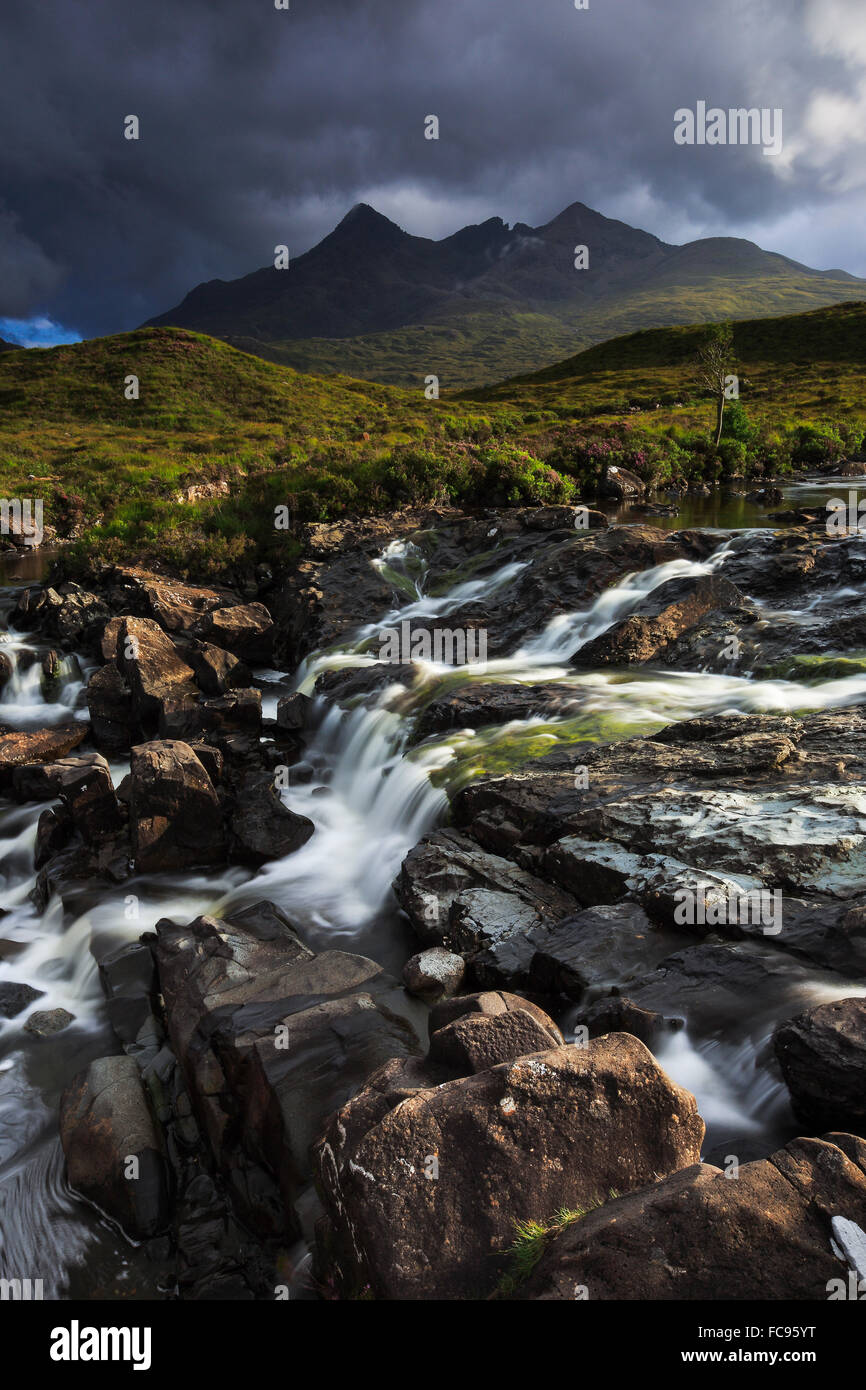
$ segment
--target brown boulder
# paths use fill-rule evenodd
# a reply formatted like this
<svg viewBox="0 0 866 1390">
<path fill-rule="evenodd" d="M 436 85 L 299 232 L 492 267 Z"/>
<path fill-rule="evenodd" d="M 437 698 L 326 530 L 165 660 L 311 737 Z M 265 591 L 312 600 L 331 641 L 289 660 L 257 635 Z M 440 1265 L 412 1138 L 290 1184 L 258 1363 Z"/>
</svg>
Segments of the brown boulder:
<svg viewBox="0 0 866 1390">
<path fill-rule="evenodd" d="M 60 1131 L 71 1187 L 115 1220 L 135 1239 L 148 1239 L 166 1226 L 168 1219 L 168 1180 L 161 1136 L 149 1108 L 139 1068 L 133 1058 L 122 1055 L 98 1059 L 77 1075 L 64 1093 L 61 1104 Z"/>
<path fill-rule="evenodd" d="M 173 1049 L 181 1064 L 195 1110 L 219 1166 L 236 1180 L 246 1153 L 277 1177 L 284 1203 L 281 1213 L 263 1212 L 252 1195 L 240 1188 L 239 1195 L 255 1224 L 292 1226 L 291 1204 L 309 1173 L 308 1149 L 324 1122 L 389 1057 L 403 1061 L 420 1050 L 405 995 L 378 965 L 364 957 L 333 950 L 316 956 L 303 944 L 286 916 L 270 903 L 258 903 L 221 920 L 202 916 L 183 928 L 166 919 L 158 923 L 156 956 Z"/>
<path fill-rule="evenodd" d="M 652 599 L 652 608 L 666 603 L 658 612 L 648 616 L 635 614 L 618 623 L 580 648 L 571 658 L 571 664 L 587 670 L 610 665 L 642 664 L 656 659 L 666 648 L 712 613 L 719 611 L 735 611 L 745 609 L 745 597 L 729 580 L 717 575 L 710 575 L 688 586 L 689 592 L 671 602 L 664 603 L 670 591 L 679 595 L 683 587 L 681 581 L 672 581 L 671 585 L 664 585 Z"/>
<path fill-rule="evenodd" d="M 198 710 L 201 727 L 206 733 L 245 733 L 258 735 L 261 727 L 261 692 L 255 688 L 234 689 L 224 695 L 203 701 Z"/>
<path fill-rule="evenodd" d="M 161 740 L 135 746 L 131 754 L 130 808 L 133 856 L 138 871 L 159 871 L 225 863 L 226 852 L 219 799 L 205 769 L 189 745 L 181 741 Z"/>
<path fill-rule="evenodd" d="M 14 769 L 26 764 L 49 763 L 62 758 L 85 739 L 89 731 L 87 722 L 75 721 L 66 724 L 31 732 L 13 732 L 0 736 L 0 785 L 8 786 L 12 782 Z"/>
<path fill-rule="evenodd" d="M 817 1133 L 836 1126 L 866 1136 L 866 1000 L 858 997 L 839 1000 L 816 1007 L 784 1023 L 775 1034 L 774 1043 L 776 1055 L 791 1096 L 792 1105 L 798 1118 Z"/>
<path fill-rule="evenodd" d="M 802 1300 L 827 1301 L 834 1280 L 847 1281 L 847 1265 L 832 1252 L 832 1218 L 839 1213 L 863 1228 L 866 1224 L 866 1143 L 850 1135 L 829 1134 L 823 1139 L 798 1138 L 766 1159 L 741 1165 L 735 1178 L 712 1166 L 697 1164 L 587 1214 L 549 1239 L 541 1260 L 519 1292 L 521 1298 L 544 1301 L 605 1300 Z"/>
<path fill-rule="evenodd" d="M 224 695 L 231 689 L 250 686 L 251 674 L 247 665 L 231 653 L 208 642 L 194 642 L 187 647 L 185 653 L 200 688 L 205 695 L 214 697 Z"/>
<path fill-rule="evenodd" d="M 208 612 L 199 625 L 199 636 L 246 661 L 262 664 L 272 659 L 275 625 L 266 607 L 259 603 L 252 603 L 220 608 Z"/>
<path fill-rule="evenodd" d="M 562 1045 L 563 1039 L 554 1024 L 547 1028 L 529 1011 L 517 1008 L 505 1011 L 496 1015 L 466 1014 L 432 1033 L 428 1055 L 430 1060 L 454 1070 L 464 1076 L 488 1070 L 492 1067 L 526 1055 Z"/>
<path fill-rule="evenodd" d="M 327 1241 L 330 1272 L 345 1290 L 370 1288 L 377 1299 L 475 1299 L 492 1290 L 505 1268 L 517 1221 L 547 1222 L 560 1208 L 583 1209 L 697 1161 L 704 1129 L 692 1096 L 673 1084 L 641 1043 L 626 1035 L 610 1035 L 585 1048 L 557 1047 L 425 1090 L 389 1085 L 394 1065 L 372 1078 L 367 1089 L 332 1118 L 314 1151 L 319 1186 L 332 1222 Z"/>
<path fill-rule="evenodd" d="M 132 695 L 132 711 L 144 732 L 163 732 L 169 724 L 176 731 L 179 711 L 194 710 L 199 695 L 193 680 L 193 671 L 179 656 L 172 642 L 155 621 L 141 618 L 124 618 L 118 636 L 118 667 L 128 682 Z"/>
</svg>

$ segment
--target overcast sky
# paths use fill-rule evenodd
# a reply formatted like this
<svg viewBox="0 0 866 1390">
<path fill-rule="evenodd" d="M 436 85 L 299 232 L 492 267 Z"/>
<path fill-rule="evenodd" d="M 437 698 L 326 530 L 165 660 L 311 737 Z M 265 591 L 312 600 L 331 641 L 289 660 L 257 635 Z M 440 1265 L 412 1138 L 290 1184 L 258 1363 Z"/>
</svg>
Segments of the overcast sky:
<svg viewBox="0 0 866 1390">
<path fill-rule="evenodd" d="M 840 267 L 866 277 L 866 0 L 593 0 L 581 11 L 570 0 L 291 0 L 287 12 L 267 0 L 3 0 L 0 109 L 0 335 L 30 342 L 123 331 L 172 306 L 203 279 L 236 277 L 272 261 L 274 244 L 286 243 L 294 256 L 313 245 L 358 201 L 367 201 L 415 234 L 439 237 L 493 215 L 538 225 L 576 199 L 674 242 L 715 234 L 742 235 L 820 269 Z M 685 147 L 674 144 L 674 111 L 701 101 L 711 105 L 783 108 L 784 152 L 765 158 L 758 147 Z M 124 116 L 140 117 L 140 140 L 123 139 Z M 440 140 L 424 140 L 424 117 L 439 116 Z"/>
</svg>

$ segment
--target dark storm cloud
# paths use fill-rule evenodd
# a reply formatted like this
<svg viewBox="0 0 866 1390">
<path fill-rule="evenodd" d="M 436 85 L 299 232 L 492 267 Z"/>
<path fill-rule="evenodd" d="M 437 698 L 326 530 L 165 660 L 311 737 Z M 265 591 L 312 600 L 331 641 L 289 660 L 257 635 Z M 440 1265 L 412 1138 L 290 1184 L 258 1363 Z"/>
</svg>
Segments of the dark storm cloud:
<svg viewBox="0 0 866 1390">
<path fill-rule="evenodd" d="M 673 240 L 719 232 L 746 235 L 810 263 L 866 272 L 861 243 L 864 179 L 862 142 L 866 37 L 861 0 L 745 0 L 720 6 L 713 0 L 593 0 L 585 12 L 566 0 L 297 0 L 278 12 L 270 0 L 93 0 L 6 0 L 0 93 L 0 317 L 44 314 L 89 334 L 127 328 L 170 306 L 202 279 L 235 277 L 269 261 L 277 242 L 298 253 L 323 236 L 353 203 L 364 198 L 418 234 L 438 236 L 493 214 L 538 224 L 577 199 Z M 673 141 L 673 111 L 700 99 L 722 106 L 754 105 L 784 108 L 786 150 L 776 162 L 755 149 L 677 148 Z M 123 117 L 140 117 L 140 141 L 123 140 Z M 440 141 L 423 140 L 426 114 L 440 117 Z"/>
</svg>

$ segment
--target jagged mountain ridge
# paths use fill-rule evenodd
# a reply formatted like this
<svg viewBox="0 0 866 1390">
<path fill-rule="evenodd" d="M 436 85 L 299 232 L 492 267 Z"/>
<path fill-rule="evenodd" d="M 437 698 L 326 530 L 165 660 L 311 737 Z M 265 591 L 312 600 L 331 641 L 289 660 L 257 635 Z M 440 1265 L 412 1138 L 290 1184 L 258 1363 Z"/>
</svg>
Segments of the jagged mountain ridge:
<svg viewBox="0 0 866 1390">
<path fill-rule="evenodd" d="M 195 287 L 178 306 L 148 321 L 148 326 L 179 326 L 205 332 L 303 370 L 332 371 L 408 384 L 443 364 L 448 385 L 464 385 L 543 366 L 579 348 L 629 330 L 681 322 L 799 311 L 866 294 L 866 283 L 841 271 L 817 271 L 738 238 L 711 238 L 675 246 L 575 202 L 544 226 L 508 225 L 496 216 L 438 241 L 410 234 L 366 204 L 357 204 L 328 236 L 282 271 L 269 266 L 233 281 L 213 280 Z M 589 247 L 589 268 L 575 269 L 575 246 Z"/>
</svg>

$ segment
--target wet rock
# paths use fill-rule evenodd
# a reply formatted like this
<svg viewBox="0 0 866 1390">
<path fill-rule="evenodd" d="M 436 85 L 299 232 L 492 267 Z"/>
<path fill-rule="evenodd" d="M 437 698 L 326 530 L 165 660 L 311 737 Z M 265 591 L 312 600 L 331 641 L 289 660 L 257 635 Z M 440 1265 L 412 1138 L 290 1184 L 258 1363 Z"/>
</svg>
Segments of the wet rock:
<svg viewBox="0 0 866 1390">
<path fill-rule="evenodd" d="M 213 609 L 206 614 L 198 625 L 198 634 L 206 640 L 248 662 L 266 665 L 273 657 L 274 625 L 270 613 L 261 602 Z"/>
<path fill-rule="evenodd" d="M 128 836 L 124 833 L 97 844 L 85 844 L 78 840 L 50 856 L 39 868 L 35 885 L 28 897 L 42 913 L 55 894 L 60 898 L 65 908 L 76 915 L 90 908 L 95 894 L 112 892 L 118 884 L 125 882 L 130 876 L 130 853 Z"/>
<path fill-rule="evenodd" d="M 199 695 L 193 681 L 193 670 L 179 657 L 172 641 L 154 620 L 140 618 L 124 618 L 118 633 L 118 667 L 131 689 L 133 713 L 142 729 L 151 732 L 164 729 L 167 718 L 176 724 L 178 710 L 195 707 Z"/>
<path fill-rule="evenodd" d="M 129 1055 L 137 1056 L 138 1064 L 142 1066 L 142 1053 L 149 1039 L 158 1044 L 162 1038 L 162 1028 L 156 1017 L 156 1001 L 158 986 L 155 964 L 151 947 L 144 942 L 133 942 L 116 949 L 99 961 L 99 975 L 106 997 L 106 1010 L 115 1033 Z"/>
<path fill-rule="evenodd" d="M 557 920 L 574 911 L 574 899 L 503 858 L 480 849 L 471 839 L 453 830 L 441 830 L 425 836 L 406 858 L 393 888 L 420 941 L 438 945 L 451 940 L 453 930 L 462 950 L 474 950 L 516 933 L 522 934 L 547 920 Z"/>
<path fill-rule="evenodd" d="M 114 664 L 107 664 L 92 673 L 88 682 L 86 696 L 91 721 L 93 741 L 98 748 L 111 752 L 126 752 L 134 740 L 133 730 L 137 723 L 133 710 L 132 695 L 129 686 Z"/>
<path fill-rule="evenodd" d="M 402 664 L 382 663 L 371 666 L 329 670 L 322 673 L 315 683 L 315 694 L 325 696 L 331 701 L 349 709 L 359 702 L 373 703 L 377 702 L 385 688 L 391 686 L 410 687 L 417 673 L 415 663 Z"/>
<path fill-rule="evenodd" d="M 245 863 L 259 865 L 275 859 L 280 859 L 296 851 L 312 837 L 315 828 L 313 822 L 306 817 L 295 813 L 283 803 L 271 777 L 267 774 L 252 773 L 244 779 L 236 796 L 231 821 L 233 857 Z"/>
<path fill-rule="evenodd" d="M 625 988 L 660 962 L 679 944 L 674 934 L 660 930 L 637 904 L 622 903 L 594 907 L 567 919 L 545 934 L 536 934 L 538 949 L 532 959 L 529 974 L 530 988 L 544 994 L 561 994 L 579 1001 L 587 990 Z"/>
<path fill-rule="evenodd" d="M 345 1292 L 369 1287 L 376 1298 L 476 1298 L 491 1290 L 504 1271 L 516 1221 L 547 1221 L 560 1207 L 584 1208 L 698 1160 L 703 1128 L 692 1097 L 670 1082 L 641 1043 L 623 1034 L 593 1041 L 588 1048 L 556 1047 L 429 1089 L 406 1089 L 393 1065 L 372 1077 L 366 1089 L 332 1118 L 314 1152 L 318 1180 L 332 1224 L 326 1235 L 322 1263 Z"/>
<path fill-rule="evenodd" d="M 34 732 L 16 732 L 0 735 L 0 786 L 8 786 L 12 783 L 14 768 L 28 764 L 52 762 L 62 758 L 85 739 L 89 731 L 87 722 L 75 721 Z"/>
<path fill-rule="evenodd" d="M 551 684 L 540 687 L 528 687 L 473 683 L 460 690 L 437 697 L 426 706 L 418 718 L 413 741 L 418 741 L 431 735 L 451 729 L 478 728 L 506 723 L 512 720 L 525 720 L 533 716 L 563 718 L 576 711 L 582 703 L 581 695 L 571 686 Z"/>
<path fill-rule="evenodd" d="M 408 992 L 429 1002 L 434 1002 L 443 997 L 455 994 L 460 988 L 465 972 L 465 963 L 462 957 L 441 947 L 433 947 L 412 957 L 404 966 L 402 978 Z"/>
<path fill-rule="evenodd" d="M 378 572 L 373 565 L 396 533 L 422 553 L 429 570 L 427 592 L 454 585 L 462 575 L 475 580 L 513 563 L 512 579 L 473 604 L 449 614 L 449 627 L 458 630 L 480 625 L 488 631 L 488 655 L 508 654 L 555 615 L 585 608 L 591 599 L 623 575 L 677 558 L 705 556 L 720 541 L 695 532 L 670 533 L 646 526 L 602 528 L 591 512 L 589 529 L 575 529 L 573 515 L 566 528 L 559 525 L 571 508 L 552 518 L 553 530 L 531 530 L 543 509 L 512 509 L 472 518 L 444 507 L 407 517 L 397 516 L 309 528 L 308 556 L 284 584 L 273 605 L 278 619 L 280 664 L 293 667 L 312 649 L 332 646 L 369 621 L 370 613 L 386 612 L 398 597 L 405 602 L 405 588 L 389 583 L 387 562 Z M 392 667 L 392 679 L 401 679 L 407 668 Z"/>
<path fill-rule="evenodd" d="M 36 1011 L 31 1014 L 24 1026 L 25 1031 L 39 1037 L 47 1037 L 64 1030 L 74 1021 L 74 1015 L 62 1008 L 56 1008 L 51 1010 Z"/>
<path fill-rule="evenodd" d="M 866 1001 L 858 997 L 820 1005 L 783 1024 L 776 1033 L 774 1043 L 777 1058 L 790 1093 L 795 1114 L 802 1123 L 817 1132 L 830 1128 L 849 1130 L 862 1135 L 866 1134 Z"/>
<path fill-rule="evenodd" d="M 278 702 L 276 720 L 279 728 L 294 733 L 302 732 L 307 726 L 311 713 L 313 702 L 310 697 L 300 692 L 295 692 L 291 694 L 280 698 Z"/>
<path fill-rule="evenodd" d="M 71 1187 L 106 1213 L 135 1239 L 149 1239 L 167 1226 L 169 1214 L 167 1173 L 161 1136 L 150 1111 L 137 1064 L 132 1058 L 124 1055 L 99 1059 L 78 1075 L 63 1094 L 60 1119 L 61 1136 Z"/>
<path fill-rule="evenodd" d="M 74 828 L 71 816 L 64 807 L 58 808 L 46 808 L 40 815 L 37 824 L 37 832 L 34 850 L 34 866 L 38 871 L 56 854 L 67 846 L 74 832 Z"/>
<path fill-rule="evenodd" d="M 220 697 L 201 702 L 199 713 L 202 729 L 207 733 L 243 733 L 259 735 L 261 727 L 261 692 L 256 688 L 236 689 Z"/>
<path fill-rule="evenodd" d="M 0 1017 L 11 1019 L 21 1013 L 38 998 L 43 997 L 44 992 L 23 983 L 5 981 L 0 983 Z"/>
<path fill-rule="evenodd" d="M 551 1236 L 536 1267 L 517 1294 L 522 1299 L 573 1302 L 580 1289 L 591 1300 L 797 1300 L 826 1301 L 837 1280 L 847 1285 L 848 1266 L 834 1254 L 831 1242 L 833 1217 L 839 1212 L 862 1227 L 866 1224 L 866 1145 L 849 1135 L 827 1134 L 823 1140 L 798 1138 L 766 1159 L 741 1165 L 735 1181 L 710 1164 L 694 1164 L 640 1191 L 619 1197 Z"/>
<path fill-rule="evenodd" d="M 257 1228 L 292 1228 L 292 1204 L 308 1174 L 308 1148 L 327 1116 L 347 1099 L 390 1056 L 404 1060 L 420 1050 L 404 992 L 371 960 L 336 950 L 315 955 L 304 946 L 288 919 L 270 904 L 256 904 L 225 921 L 203 917 L 182 928 L 165 919 L 157 924 L 157 961 L 173 1050 L 181 1063 L 195 1112 L 219 1165 L 231 1181 L 252 1157 L 277 1178 L 282 1194 L 283 1210 L 253 1209 L 247 1213 Z M 252 1191 L 241 1173 L 238 1190 Z"/>
<path fill-rule="evenodd" d="M 231 689 L 249 687 L 252 679 L 249 667 L 236 656 L 209 642 L 193 642 L 184 649 L 185 657 L 193 671 L 197 683 L 205 695 L 215 697 L 224 695 Z"/>
<path fill-rule="evenodd" d="M 138 745 L 131 750 L 130 815 L 133 855 L 139 872 L 164 871 L 225 862 L 226 849 L 219 800 L 205 769 L 191 748 L 181 741 L 162 740 Z"/>
<path fill-rule="evenodd" d="M 797 961 L 775 947 L 747 941 L 735 943 L 708 941 L 671 954 L 642 980 L 628 987 L 628 996 L 639 1008 L 685 1019 L 693 1038 L 703 1038 L 722 1035 L 763 1039 L 779 1019 L 808 1004 L 818 983 L 843 992 L 843 978 L 817 972 L 814 967 Z"/>
<path fill-rule="evenodd" d="M 12 676 L 14 671 L 14 666 L 11 658 L 4 652 L 0 651 L 0 691 L 4 690 Z"/>
<path fill-rule="evenodd" d="M 63 659 L 61 654 L 55 650 L 51 650 L 42 657 L 41 666 L 40 690 L 44 701 L 52 704 L 58 700 L 62 686 Z"/>
<path fill-rule="evenodd" d="M 583 669 L 644 663 L 658 659 L 668 647 L 709 615 L 721 611 L 749 612 L 744 595 L 727 579 L 717 574 L 694 581 L 674 580 L 656 590 L 645 606 L 654 610 L 649 615 L 639 612 L 628 617 L 582 647 L 571 658 L 571 663 Z"/>
</svg>

